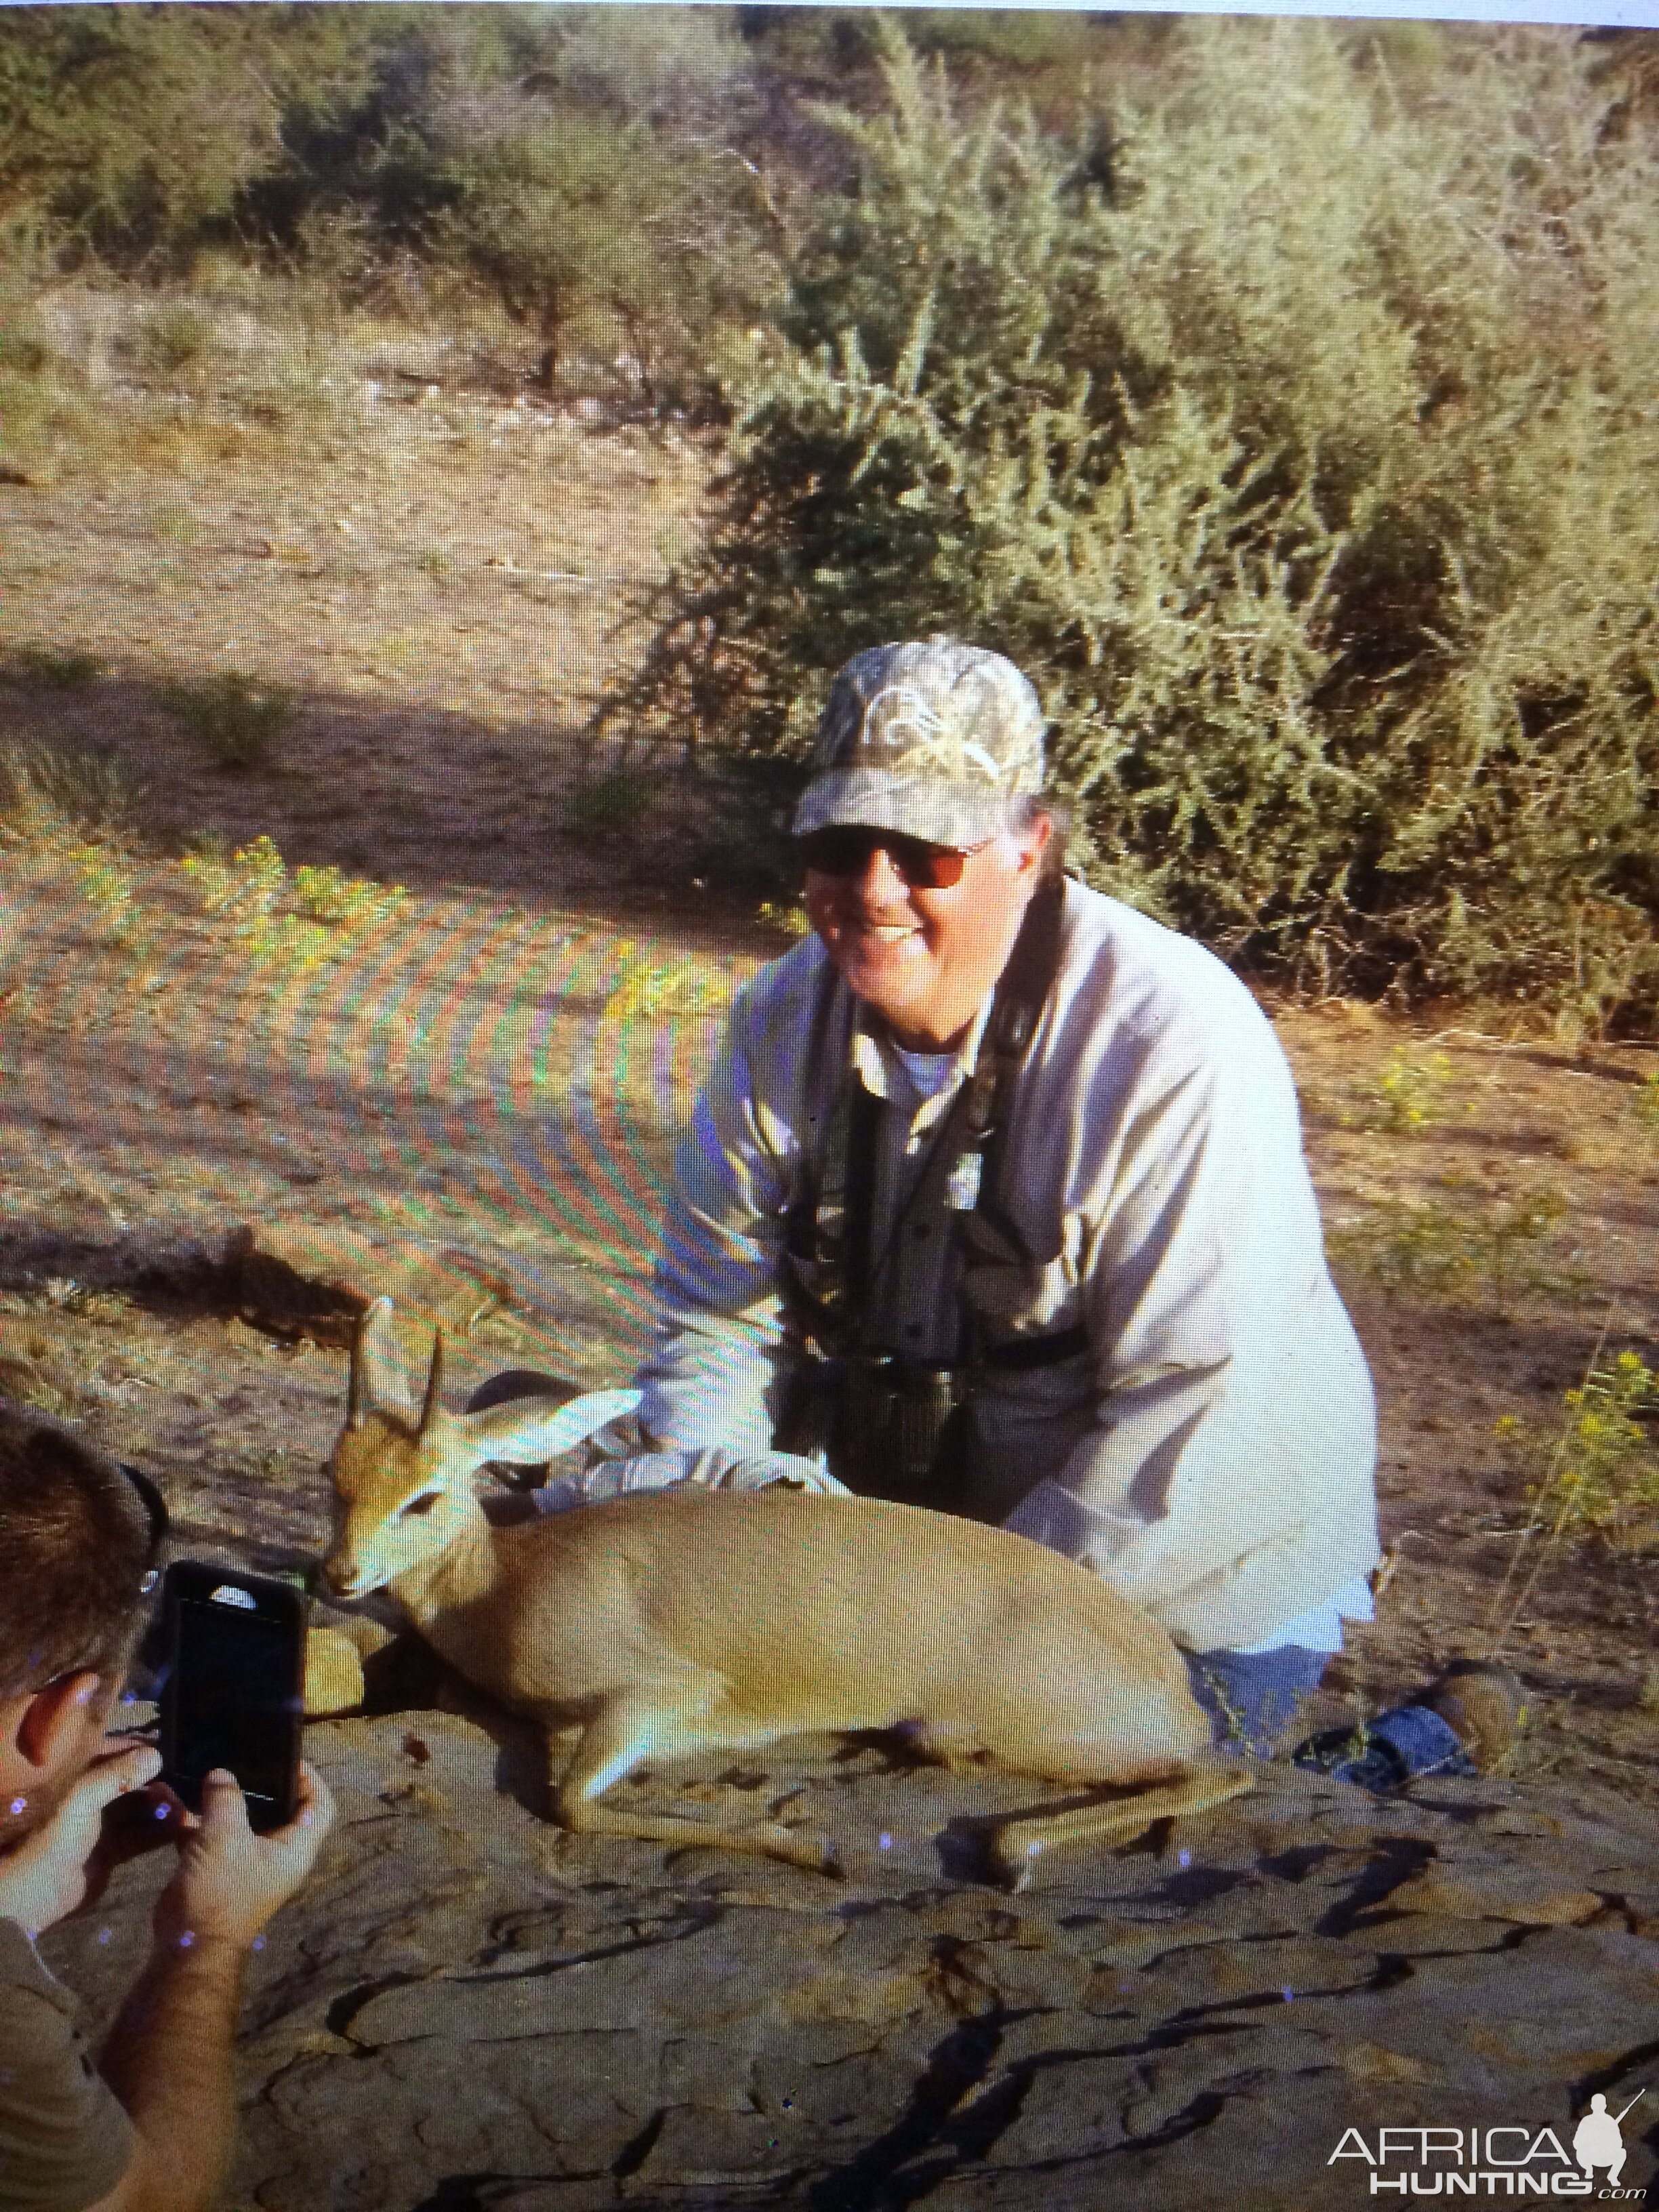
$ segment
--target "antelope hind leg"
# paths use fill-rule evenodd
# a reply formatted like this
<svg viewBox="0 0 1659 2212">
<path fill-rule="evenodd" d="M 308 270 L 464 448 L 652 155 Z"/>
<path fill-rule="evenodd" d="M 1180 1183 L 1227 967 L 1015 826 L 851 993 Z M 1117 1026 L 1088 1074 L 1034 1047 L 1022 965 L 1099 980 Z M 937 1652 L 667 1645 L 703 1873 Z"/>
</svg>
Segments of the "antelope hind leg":
<svg viewBox="0 0 1659 2212">
<path fill-rule="evenodd" d="M 1195 1768 L 1170 1785 L 1068 1811 L 1010 1821 L 997 1830 L 994 1844 L 994 1861 L 1015 1890 L 1024 1887 L 1037 1859 L 1054 1845 L 1079 1841 L 1128 1841 L 1159 1820 L 1195 1813 L 1248 1792 L 1254 1785 L 1248 1771 L 1215 1762 Z"/>
<path fill-rule="evenodd" d="M 672 1704 L 623 1699 L 603 1709 L 588 1726 L 565 1773 L 550 1778 L 556 1819 L 562 1826 L 575 1833 L 609 1833 L 679 1846 L 693 1846 L 771 1856 L 819 1874 L 833 1870 L 823 1846 L 775 1823 L 758 1823 L 734 1829 L 676 1815 L 624 1812 L 599 1803 L 601 1794 L 650 1754 L 677 1756 L 722 1740 L 718 1729 L 704 1725 L 708 1698 L 702 1691 L 693 1698 Z M 557 1760 L 556 1742 L 550 1739 L 550 1763 Z"/>
</svg>

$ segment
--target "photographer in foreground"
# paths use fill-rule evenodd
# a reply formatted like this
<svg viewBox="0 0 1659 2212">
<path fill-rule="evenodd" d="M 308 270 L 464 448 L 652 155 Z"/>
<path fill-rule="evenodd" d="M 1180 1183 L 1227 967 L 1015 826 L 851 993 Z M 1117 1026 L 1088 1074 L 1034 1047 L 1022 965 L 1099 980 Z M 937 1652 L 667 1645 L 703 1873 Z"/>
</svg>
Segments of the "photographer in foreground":
<svg viewBox="0 0 1659 2212">
<path fill-rule="evenodd" d="M 332 1820 L 332 1802 L 320 1778 L 302 1766 L 300 1813 L 285 1829 L 255 1836 L 237 1782 L 222 1770 L 208 1778 L 199 1818 L 155 1779 L 161 1756 L 153 1746 L 106 1731 L 143 1617 L 164 1519 L 159 1502 L 112 1462 L 52 1423 L 0 1409 L 0 2212 L 206 2212 L 224 2179 L 234 2137 L 233 2053 L 246 1960 L 266 1922 L 303 1882 Z M 155 1905 L 151 1954 L 94 2065 L 76 2022 L 75 2002 L 40 1962 L 33 1939 L 59 1921 L 96 1903 L 115 1863 L 163 1844 L 177 1851 L 177 1865 Z"/>
</svg>

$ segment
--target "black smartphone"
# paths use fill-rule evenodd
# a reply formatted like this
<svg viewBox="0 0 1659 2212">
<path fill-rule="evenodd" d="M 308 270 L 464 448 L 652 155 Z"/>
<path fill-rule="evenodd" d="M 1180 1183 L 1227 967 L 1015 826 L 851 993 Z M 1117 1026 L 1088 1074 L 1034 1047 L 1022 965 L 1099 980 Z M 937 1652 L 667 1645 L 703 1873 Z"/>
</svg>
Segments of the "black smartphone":
<svg viewBox="0 0 1659 2212">
<path fill-rule="evenodd" d="M 287 1824 L 297 1809 L 307 1601 L 291 1584 L 192 1561 L 177 1561 L 167 1568 L 161 1591 L 164 1665 L 160 1698 L 161 1778 L 191 1811 L 200 1811 L 204 1778 L 216 1766 L 230 1770 L 244 1790 L 251 1826 L 260 1833 Z"/>
</svg>

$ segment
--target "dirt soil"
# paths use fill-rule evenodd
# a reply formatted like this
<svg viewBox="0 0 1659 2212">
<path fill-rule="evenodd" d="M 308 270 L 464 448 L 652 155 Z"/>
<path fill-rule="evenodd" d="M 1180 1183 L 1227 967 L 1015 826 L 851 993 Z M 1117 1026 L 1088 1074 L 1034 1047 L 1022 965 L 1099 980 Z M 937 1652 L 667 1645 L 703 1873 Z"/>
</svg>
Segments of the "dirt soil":
<svg viewBox="0 0 1659 2212">
<path fill-rule="evenodd" d="M 250 1320 L 228 1247 L 241 1228 L 366 1240 L 406 1269 L 429 1261 L 482 1286 L 453 1349 L 455 1391 L 506 1365 L 556 1365 L 589 1384 L 625 1380 L 646 1324 L 648 1262 L 671 1146 L 732 987 L 786 941 L 744 912 L 641 878 L 628 828 L 583 812 L 583 716 L 596 684 L 638 647 L 625 605 L 686 540 L 708 455 L 693 443 L 507 405 L 465 418 L 383 402 L 331 462 L 246 443 L 66 462 L 51 483 L 0 484 L 1 737 L 101 747 L 141 784 L 134 927 L 115 943 L 72 854 L 13 836 L 0 854 L 0 1389 L 70 1417 L 163 1481 L 187 1545 L 271 1567 L 313 1558 L 326 1524 L 325 1461 L 342 1411 L 345 1359 L 338 1348 Z M 1610 1045 L 1571 1051 L 1488 1023 L 1427 1037 L 1364 1007 L 1269 1006 L 1303 1089 L 1311 1163 L 1382 1401 L 1381 1501 L 1394 1577 L 1333 1677 L 1332 1710 L 1377 1709 L 1451 1652 L 1504 1648 L 1534 1698 L 1523 1767 L 1659 1800 L 1659 1672 L 1652 1556 L 1601 1541 L 1548 1547 L 1524 1536 L 1539 1454 L 1598 1344 L 1656 1358 L 1659 1137 L 1637 1109 L 1655 1054 Z M 272 836 L 288 863 L 331 864 L 409 887 L 404 902 L 315 969 L 273 968 L 191 896 L 175 856 L 201 834 Z M 264 768 L 218 769 L 161 702 L 167 681 L 230 668 L 294 687 L 299 714 Z M 1474 1223 L 1476 1259 L 1404 1294 L 1381 1284 L 1415 1223 Z M 1540 1193 L 1559 1194 L 1553 1218 L 1488 1267 L 1478 1237 Z M 1404 1053 L 1430 1117 L 1412 1127 L 1377 1083 Z M 104 672 L 78 685 L 19 648 L 97 654 Z"/>
</svg>

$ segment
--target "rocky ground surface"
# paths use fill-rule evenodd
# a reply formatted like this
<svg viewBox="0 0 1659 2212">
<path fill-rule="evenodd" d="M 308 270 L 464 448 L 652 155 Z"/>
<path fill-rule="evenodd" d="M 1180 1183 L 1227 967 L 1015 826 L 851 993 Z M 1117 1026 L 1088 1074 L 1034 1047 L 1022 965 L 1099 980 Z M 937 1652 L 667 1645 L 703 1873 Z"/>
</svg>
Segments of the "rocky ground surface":
<svg viewBox="0 0 1659 2212">
<path fill-rule="evenodd" d="M 276 1919 L 254 1967 L 240 2057 L 243 2097 L 234 2212 L 416 2212 L 488 2205 L 547 2212 L 788 2204 L 813 2212 L 1176 2212 L 1219 2203 L 1246 2212 L 1334 2212 L 1373 2200 L 1358 2136 L 1376 2154 L 1380 2127 L 1522 2128 L 1500 2148 L 1547 2175 L 1596 2089 L 1616 2112 L 1646 2089 L 1626 2125 L 1626 2188 L 1651 2185 L 1659 2166 L 1659 1848 L 1650 1819 L 1613 1796 L 1507 1781 L 1420 1784 L 1391 1803 L 1277 1765 L 1251 1796 L 1120 1848 L 1059 1855 L 1017 1896 L 974 1879 L 975 1838 L 988 1815 L 1035 1802 L 1029 1784 L 903 1766 L 877 1743 L 801 1740 L 760 1768 L 681 1767 L 623 1787 L 642 1802 L 709 1811 L 779 1804 L 835 1839 L 846 1871 L 840 1881 L 757 1858 L 562 1834 L 539 1818 L 541 1757 L 534 1733 L 472 1701 L 312 1725 L 307 1749 L 337 1795 L 339 1822 L 308 1888 Z M 53 1969 L 106 2014 L 137 1967 L 158 1865 L 126 1867 L 93 1918 L 54 1930 L 42 1946 Z"/>
</svg>

